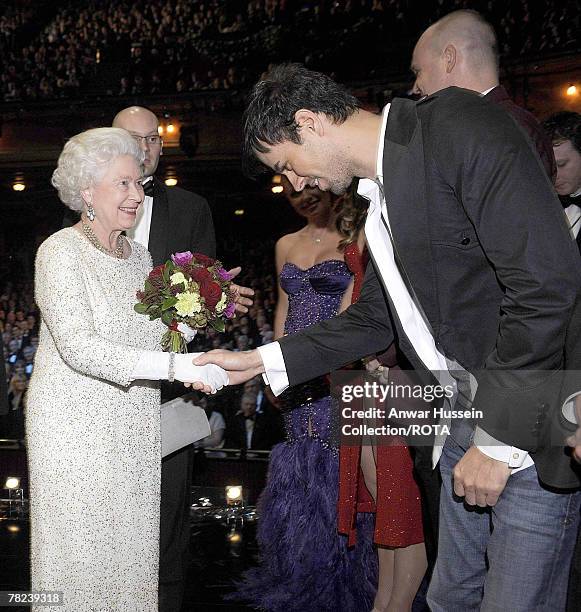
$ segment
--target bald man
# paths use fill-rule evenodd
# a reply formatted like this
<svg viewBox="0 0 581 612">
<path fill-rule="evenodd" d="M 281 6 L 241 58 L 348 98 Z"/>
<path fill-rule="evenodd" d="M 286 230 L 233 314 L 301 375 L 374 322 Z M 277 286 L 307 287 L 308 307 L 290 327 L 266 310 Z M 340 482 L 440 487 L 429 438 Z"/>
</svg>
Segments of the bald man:
<svg viewBox="0 0 581 612">
<path fill-rule="evenodd" d="M 527 133 L 537 151 L 549 177 L 554 180 L 556 173 L 556 166 L 551 142 L 533 115 L 512 101 L 504 87 L 499 84 L 499 63 L 497 39 L 493 28 L 478 12 L 471 10 L 458 10 L 447 15 L 429 27 L 421 36 L 416 45 L 412 56 L 411 69 L 415 75 L 414 92 L 422 96 L 427 96 L 451 86 L 455 86 L 481 93 L 488 101 L 503 107 Z"/>
<path fill-rule="evenodd" d="M 454 86 L 478 92 L 489 102 L 502 106 L 525 131 L 537 152 L 547 174 L 553 182 L 556 178 L 557 168 L 550 138 L 533 115 L 513 102 L 504 88 L 499 83 L 499 63 L 497 39 L 493 28 L 478 12 L 470 10 L 458 10 L 447 15 L 432 25 L 419 38 L 412 55 L 411 68 L 415 75 L 414 92 L 422 96 L 428 96 L 448 87 Z M 458 538 L 458 525 L 452 530 L 448 528 L 454 522 L 444 495 L 440 517 L 443 526 L 440 541 L 440 555 L 429 594 L 431 609 L 435 612 L 451 609 L 459 605 L 465 610 L 483 606 L 479 609 L 495 609 L 495 605 L 502 605 L 501 596 L 487 583 L 488 594 L 484 604 L 476 597 L 470 600 L 470 589 L 467 585 L 465 594 L 455 594 L 456 600 L 447 596 L 451 570 L 448 566 L 453 565 L 451 557 L 463 565 L 463 577 L 466 584 L 471 582 L 475 584 L 484 579 L 486 572 L 484 565 L 479 567 L 479 562 L 468 555 L 463 559 L 445 543 Z M 473 540 L 464 542 L 466 547 L 472 548 L 475 540 L 486 552 L 485 533 L 478 533 L 478 527 L 472 528 Z M 565 598 L 561 592 L 561 602 Z"/>
<path fill-rule="evenodd" d="M 125 129 L 138 141 L 145 154 L 144 171 L 144 201 L 134 228 L 128 231 L 128 235 L 145 246 L 151 253 L 154 266 L 164 263 L 172 253 L 184 251 L 200 252 L 211 257 L 216 257 L 215 233 L 210 209 L 206 200 L 197 194 L 175 187 L 168 188 L 163 181 L 154 177 L 163 148 L 163 142 L 158 132 L 159 122 L 157 117 L 151 110 L 138 106 L 122 109 L 113 119 L 113 126 Z M 189 510 L 191 482 L 192 454 L 191 447 L 185 447 L 162 460 L 162 476 L 160 539 L 159 612 L 178 612 L 182 605 L 186 555 L 189 542 Z M 162 387 L 162 401 L 167 401 L 184 393 L 183 385 L 176 389 L 169 385 Z"/>
</svg>

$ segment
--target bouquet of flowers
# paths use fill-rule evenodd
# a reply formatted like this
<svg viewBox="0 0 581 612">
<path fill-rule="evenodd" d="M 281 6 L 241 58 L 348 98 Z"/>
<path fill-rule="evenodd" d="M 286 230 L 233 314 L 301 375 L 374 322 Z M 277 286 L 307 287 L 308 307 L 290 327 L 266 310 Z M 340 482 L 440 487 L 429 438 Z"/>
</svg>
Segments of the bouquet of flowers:
<svg viewBox="0 0 581 612">
<path fill-rule="evenodd" d="M 183 353 L 187 352 L 187 335 L 189 331 L 203 329 L 209 326 L 221 332 L 225 330 L 225 319 L 233 318 L 235 309 L 234 297 L 231 287 L 231 277 L 219 261 L 201 254 L 188 252 L 174 253 L 166 263 L 153 268 L 145 282 L 144 290 L 137 292 L 138 303 L 134 305 L 135 312 L 149 316 L 150 320 L 160 319 L 168 328 L 162 338 L 162 350 Z"/>
</svg>

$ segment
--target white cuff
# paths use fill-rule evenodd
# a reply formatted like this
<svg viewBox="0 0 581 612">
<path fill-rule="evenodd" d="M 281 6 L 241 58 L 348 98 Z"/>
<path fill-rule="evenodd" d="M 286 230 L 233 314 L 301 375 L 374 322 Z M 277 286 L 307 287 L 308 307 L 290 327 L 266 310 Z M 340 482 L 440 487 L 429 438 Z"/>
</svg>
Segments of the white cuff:
<svg viewBox="0 0 581 612">
<path fill-rule="evenodd" d="M 279 395 L 289 387 L 289 382 L 283 355 L 279 342 L 274 342 L 257 348 L 263 362 L 265 369 L 263 376 L 265 384 L 270 386 L 272 392 L 275 396 Z"/>
<path fill-rule="evenodd" d="M 494 438 L 478 426 L 475 428 L 474 441 L 474 445 L 483 453 L 489 457 L 508 464 L 509 468 L 521 468 L 526 460 L 529 456 L 528 452 L 518 448 L 505 445 Z"/>
<path fill-rule="evenodd" d="M 169 362 L 169 353 L 158 351 L 143 351 L 138 362 L 135 367 L 132 373 L 132 380 L 167 380 L 168 376 Z"/>
<path fill-rule="evenodd" d="M 563 416 L 569 421 L 574 424 L 581 426 L 581 423 L 578 423 L 575 412 L 575 400 L 581 393 L 581 391 L 571 395 L 567 398 L 563 404 L 562 409 Z"/>
</svg>

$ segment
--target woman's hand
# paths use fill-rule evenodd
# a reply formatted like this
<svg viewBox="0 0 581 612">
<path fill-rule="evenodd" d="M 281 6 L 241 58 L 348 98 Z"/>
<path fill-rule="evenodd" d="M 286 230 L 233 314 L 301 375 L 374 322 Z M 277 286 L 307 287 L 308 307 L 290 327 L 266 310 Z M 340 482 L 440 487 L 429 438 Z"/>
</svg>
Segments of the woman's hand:
<svg viewBox="0 0 581 612">
<path fill-rule="evenodd" d="M 175 356 L 175 380 L 185 383 L 194 389 L 208 394 L 212 394 L 229 384 L 228 374 L 220 367 L 212 364 L 199 366 L 194 366 L 192 361 L 203 353 L 194 353 L 192 354 L 180 354 Z"/>
</svg>

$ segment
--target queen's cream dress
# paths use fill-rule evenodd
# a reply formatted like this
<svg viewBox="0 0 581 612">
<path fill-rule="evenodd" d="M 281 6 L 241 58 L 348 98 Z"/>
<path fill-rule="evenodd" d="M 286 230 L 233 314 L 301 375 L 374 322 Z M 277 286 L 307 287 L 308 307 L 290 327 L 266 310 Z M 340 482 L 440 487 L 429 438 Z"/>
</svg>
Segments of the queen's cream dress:
<svg viewBox="0 0 581 612">
<path fill-rule="evenodd" d="M 127 259 L 116 259 L 98 250 L 74 228 L 66 228 L 49 237 L 39 248 L 36 261 L 35 293 L 41 316 L 40 341 L 28 395 L 26 422 L 31 504 L 31 554 L 32 590 L 63 591 L 65 606 L 38 608 L 39 612 L 90 611 L 157 612 L 160 485 L 160 399 L 158 383 L 132 380 L 132 374 L 143 350 L 158 350 L 163 329 L 159 321 L 152 322 L 134 311 L 135 295 L 151 268 L 151 257 L 145 248 L 130 240 L 131 254 Z"/>
</svg>

